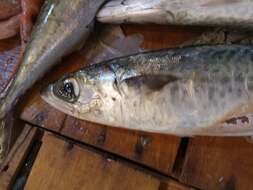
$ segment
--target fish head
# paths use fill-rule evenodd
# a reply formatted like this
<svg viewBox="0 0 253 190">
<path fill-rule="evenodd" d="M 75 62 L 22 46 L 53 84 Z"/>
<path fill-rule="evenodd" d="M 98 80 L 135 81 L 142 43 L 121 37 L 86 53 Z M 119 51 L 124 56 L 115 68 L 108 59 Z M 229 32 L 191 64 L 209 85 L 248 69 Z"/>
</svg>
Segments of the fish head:
<svg viewBox="0 0 253 190">
<path fill-rule="evenodd" d="M 83 74 L 79 75 L 78 73 L 70 74 L 52 83 L 46 88 L 41 92 L 41 97 L 48 103 L 52 106 L 61 111 L 69 115 L 82 119 L 84 115 L 97 109 L 99 109 L 101 103 L 101 99 L 94 85 L 87 75 Z"/>
</svg>

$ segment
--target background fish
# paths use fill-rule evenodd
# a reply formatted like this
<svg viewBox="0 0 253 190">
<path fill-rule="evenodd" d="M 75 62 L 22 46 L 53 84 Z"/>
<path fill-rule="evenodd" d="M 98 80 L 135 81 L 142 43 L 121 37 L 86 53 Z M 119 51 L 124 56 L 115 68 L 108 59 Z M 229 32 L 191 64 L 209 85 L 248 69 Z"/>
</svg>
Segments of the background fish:
<svg viewBox="0 0 253 190">
<path fill-rule="evenodd" d="M 174 134 L 182 136 L 197 135 L 247 135 L 252 134 L 252 125 L 246 125 L 242 128 L 229 127 L 230 123 L 226 121 L 230 118 L 237 118 L 248 113 L 252 112 L 253 76 L 252 77 L 253 66 L 252 62 L 253 58 L 253 46 L 235 45 L 218 45 L 214 46 L 200 46 L 180 48 L 138 54 L 121 58 L 90 66 L 71 74 L 65 76 L 48 87 L 42 94 L 43 99 L 56 108 L 68 114 L 78 118 L 107 125 L 154 132 Z"/>
<path fill-rule="evenodd" d="M 30 32 L 31 27 L 31 20 L 30 18 L 36 14 L 37 10 L 27 6 L 28 0 L 24 0 L 22 5 L 23 11 L 22 17 L 20 22 L 24 27 L 21 28 L 22 35 L 21 36 L 25 45 L 27 39 L 30 39 L 23 54 L 22 61 L 16 63 L 13 59 L 9 62 L 12 64 L 6 68 L 12 67 L 11 70 L 5 71 L 1 70 L 1 75 L 5 77 L 1 79 L 0 86 L 1 84 L 0 101 L 0 158 L 4 157 L 4 154 L 8 151 L 3 142 L 8 142 L 8 136 L 4 135 L 3 131 L 7 128 L 11 128 L 11 120 L 13 117 L 11 109 L 17 102 L 20 96 L 26 92 L 46 71 L 58 62 L 64 56 L 78 48 L 83 44 L 84 44 L 92 28 L 95 16 L 99 8 L 105 0 L 60 0 L 46 0 L 32 32 L 31 39 L 27 38 Z M 40 1 L 33 1 L 34 4 L 29 4 L 37 6 Z M 6 64 L 2 64 L 5 68 Z M 13 62 L 16 65 L 12 65 Z"/>
<path fill-rule="evenodd" d="M 23 59 L 18 72 L 14 80 L 9 85 L 9 87 L 3 96 L 0 101 L 0 118 L 3 118 L 6 112 L 8 112 L 19 96 L 24 93 L 27 89 L 51 67 L 61 59 L 65 55 L 77 48 L 80 43 L 84 43 L 90 33 L 95 15 L 97 11 L 104 1 L 105 0 L 77 0 L 69 1 L 47 0 L 45 3 L 36 25 L 32 34 L 31 40 L 27 46 L 23 56 Z"/>
<path fill-rule="evenodd" d="M 197 25 L 226 26 L 244 28 L 253 28 L 253 0 L 247 0 L 242 1 L 238 0 L 175 0 L 171 1 L 165 0 L 110 0 L 97 15 L 98 21 L 108 23 L 145 23 L 168 24 L 193 25 Z"/>
</svg>

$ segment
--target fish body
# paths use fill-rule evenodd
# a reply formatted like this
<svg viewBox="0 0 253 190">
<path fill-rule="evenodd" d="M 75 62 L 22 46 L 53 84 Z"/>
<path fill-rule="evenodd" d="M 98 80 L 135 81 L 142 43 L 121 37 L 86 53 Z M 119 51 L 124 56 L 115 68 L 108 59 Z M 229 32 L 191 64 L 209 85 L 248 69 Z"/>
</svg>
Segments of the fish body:
<svg viewBox="0 0 253 190">
<path fill-rule="evenodd" d="M 186 25 L 221 26 L 226 26 L 238 28 L 253 28 L 253 0 L 247 0 L 243 1 L 239 0 L 177 0 L 170 1 L 166 0 L 111 0 L 100 10 L 97 16 L 98 21 L 108 23 L 146 23 Z"/>
<path fill-rule="evenodd" d="M 104 0 L 46 0 L 42 8 L 42 10 L 38 18 L 37 23 L 34 27 L 31 38 L 26 47 L 21 64 L 16 75 L 9 85 L 5 93 L 1 93 L 0 108 L 0 118 L 4 118 L 6 113 L 8 112 L 22 94 L 36 82 L 47 70 L 60 61 L 61 58 L 72 51 L 77 48 L 80 43 L 84 43 L 92 29 L 94 18 L 99 7 L 103 4 Z"/>
<path fill-rule="evenodd" d="M 49 86 L 43 91 L 42 95 L 43 99 L 56 108 L 68 114 L 81 119 L 107 125 L 154 132 L 165 133 L 183 136 L 200 135 L 248 135 L 253 128 L 249 125 L 244 128 L 238 128 L 231 127 L 227 119 L 239 116 L 250 112 L 252 108 L 253 98 L 253 46 L 235 45 L 217 45 L 213 46 L 196 46 L 163 50 L 152 52 L 141 53 L 108 61 L 90 66 L 71 74 L 65 76 Z"/>
</svg>

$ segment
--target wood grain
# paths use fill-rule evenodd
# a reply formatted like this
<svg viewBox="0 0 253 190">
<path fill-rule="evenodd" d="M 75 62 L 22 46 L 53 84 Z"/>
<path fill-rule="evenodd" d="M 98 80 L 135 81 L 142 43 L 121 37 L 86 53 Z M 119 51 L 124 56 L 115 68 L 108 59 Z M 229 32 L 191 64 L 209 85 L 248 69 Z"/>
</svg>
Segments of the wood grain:
<svg viewBox="0 0 253 190">
<path fill-rule="evenodd" d="M 216 190 L 235 189 L 245 190 L 252 189 L 253 184 L 252 180 L 253 176 L 253 172 L 252 168 L 253 158 L 252 156 L 253 152 L 253 144 L 248 143 L 244 138 L 216 138 L 198 137 L 190 140 L 187 150 L 184 164 L 182 172 L 180 177 L 180 181 L 197 187 L 203 189 L 211 190 L 216 189 Z"/>
<path fill-rule="evenodd" d="M 7 157 L 3 163 L 0 168 L 0 189 L 2 190 L 9 189 L 12 185 L 19 170 L 23 163 L 25 158 L 28 153 L 33 141 L 34 141 L 36 134 L 37 129 L 26 125 L 18 138 L 12 148 Z"/>
<path fill-rule="evenodd" d="M 180 140 L 178 137 L 166 135 L 148 133 L 136 131 L 132 131 L 123 129 L 108 127 L 77 120 L 72 117 L 68 116 L 66 120 L 63 128 L 61 134 L 68 136 L 71 135 L 71 137 L 75 139 L 98 147 L 113 153 L 117 154 L 135 161 L 141 163 L 166 174 L 171 171 L 173 166 Z"/>
<path fill-rule="evenodd" d="M 173 25 L 169 26 L 153 25 L 140 25 L 132 24 L 130 25 L 123 25 L 122 27 L 126 34 L 128 35 L 132 34 L 139 33 L 143 36 L 144 40 L 143 44 L 142 45 L 143 48 L 149 50 L 156 50 L 164 48 L 172 48 L 180 45 L 186 42 L 191 41 L 195 39 L 200 36 L 203 32 L 210 30 L 212 28 L 204 27 L 199 27 L 179 26 Z"/>
<path fill-rule="evenodd" d="M 95 152 L 93 150 L 71 144 L 50 134 L 46 133 L 42 140 L 42 145 L 25 187 L 26 190 L 32 190 L 36 187 L 37 190 L 52 189 L 57 190 L 66 189 L 70 190 L 75 189 L 82 190 L 90 190 L 88 189 L 97 190 L 130 190 L 134 189 L 143 190 L 161 190 L 172 189 L 185 190 L 190 189 L 189 187 L 182 185 L 170 179 L 162 179 L 159 177 L 146 171 L 141 170 L 137 167 L 119 159 L 113 159 L 106 154 Z"/>
</svg>

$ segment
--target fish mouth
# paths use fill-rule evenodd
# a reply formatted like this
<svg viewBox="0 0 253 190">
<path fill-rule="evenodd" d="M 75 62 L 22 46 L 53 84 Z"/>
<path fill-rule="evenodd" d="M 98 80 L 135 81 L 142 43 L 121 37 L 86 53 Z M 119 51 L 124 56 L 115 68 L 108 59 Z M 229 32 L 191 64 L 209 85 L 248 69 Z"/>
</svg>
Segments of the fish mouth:
<svg viewBox="0 0 253 190">
<path fill-rule="evenodd" d="M 66 114 L 70 115 L 74 115 L 74 111 L 75 111 L 73 106 L 69 105 L 69 103 L 64 101 L 60 99 L 56 96 L 55 95 L 53 91 L 54 86 L 53 84 L 49 84 L 48 87 L 47 87 L 40 92 L 40 95 L 43 100 L 51 106 L 56 109 Z"/>
<path fill-rule="evenodd" d="M 54 96 L 53 91 L 53 86 L 51 83 L 49 86 L 43 89 L 42 90 L 40 93 L 41 98 L 46 102 L 51 105 L 52 103 L 53 102 L 51 97 L 52 97 Z"/>
</svg>

